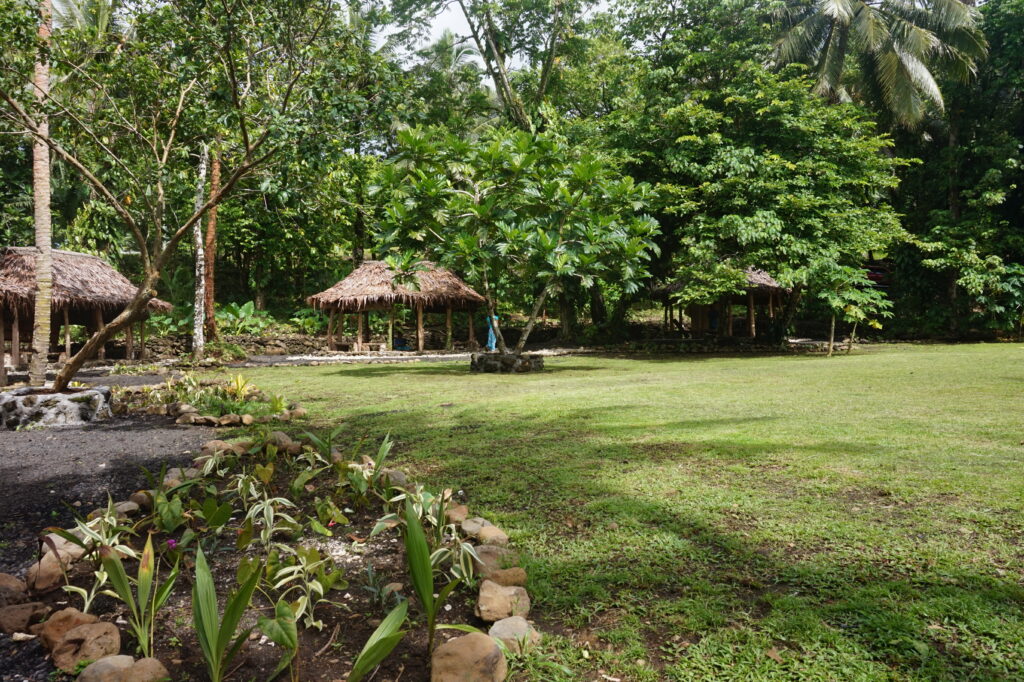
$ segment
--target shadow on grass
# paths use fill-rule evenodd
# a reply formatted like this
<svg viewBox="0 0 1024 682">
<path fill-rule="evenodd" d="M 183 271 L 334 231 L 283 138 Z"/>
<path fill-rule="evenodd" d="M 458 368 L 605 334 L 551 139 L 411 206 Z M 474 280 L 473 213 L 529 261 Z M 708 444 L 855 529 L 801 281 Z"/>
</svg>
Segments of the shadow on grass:
<svg viewBox="0 0 1024 682">
<path fill-rule="evenodd" d="M 548 362 L 543 372 L 518 375 L 476 373 L 470 371 L 468 363 L 436 362 L 403 362 L 399 363 L 388 363 L 357 365 L 342 365 L 340 369 L 335 369 L 329 375 L 368 378 L 402 374 L 412 376 L 451 376 L 484 378 L 507 377 L 516 377 L 526 379 L 542 377 L 546 375 L 567 372 L 581 372 L 602 370 L 607 368 L 597 366 L 579 365 L 567 366 L 553 365 Z"/>
<path fill-rule="evenodd" d="M 352 427 L 375 439 L 388 430 L 399 440 L 396 457 L 422 469 L 433 485 L 452 485 L 467 490 L 472 502 L 504 513 L 510 524 L 533 528 L 543 549 L 530 560 L 531 590 L 540 617 L 578 625 L 621 645 L 624 635 L 603 616 L 624 611 L 633 619 L 631 641 L 647 648 L 646 659 L 657 664 L 662 678 L 712 674 L 723 664 L 731 667 L 730 679 L 773 678 L 990 680 L 1019 679 L 1024 625 L 1024 589 L 1014 581 L 956 564 L 897 524 L 890 531 L 900 536 L 901 548 L 857 546 L 865 529 L 854 525 L 834 544 L 828 536 L 829 524 L 809 522 L 813 531 L 790 544 L 751 541 L 750 530 L 785 539 L 793 520 L 772 513 L 820 481 L 788 475 L 758 478 L 757 467 L 774 462 L 779 451 L 843 455 L 887 454 L 882 447 L 838 440 L 806 445 L 705 439 L 698 443 L 637 441 L 650 427 L 630 423 L 627 407 L 598 411 L 582 409 L 516 420 L 511 427 L 483 414 L 454 413 L 447 424 L 439 425 L 421 409 L 392 418 L 364 419 Z M 752 467 L 741 492 L 756 501 L 760 518 L 736 518 L 725 504 L 679 499 L 656 485 L 647 493 L 608 480 L 651 462 L 677 464 L 687 477 L 709 491 L 732 490 L 741 480 L 723 469 L 738 463 Z M 697 432 L 767 421 L 770 417 L 752 415 L 672 422 L 673 427 Z M 659 646 L 678 635 L 691 646 L 670 661 Z M 841 515 L 845 499 L 822 499 L 819 513 Z M 783 664 L 764 656 L 771 647 L 785 653 Z M 914 547 L 921 547 L 921 560 L 914 558 Z"/>
</svg>

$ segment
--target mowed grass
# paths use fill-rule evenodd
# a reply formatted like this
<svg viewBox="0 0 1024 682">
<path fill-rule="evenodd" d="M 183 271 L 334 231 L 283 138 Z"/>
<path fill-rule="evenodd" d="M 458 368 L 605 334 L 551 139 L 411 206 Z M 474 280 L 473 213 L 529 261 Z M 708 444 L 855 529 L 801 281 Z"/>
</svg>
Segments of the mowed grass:
<svg viewBox="0 0 1024 682">
<path fill-rule="evenodd" d="M 987 680 L 1024 678 L 1024 601 L 1022 547 L 1024 492 L 1024 345 L 884 346 L 842 357 L 584 357 L 550 359 L 545 373 L 525 376 L 475 376 L 462 364 L 355 365 L 265 369 L 248 373 L 259 386 L 303 402 L 318 428 L 345 422 L 348 441 L 394 435 L 397 459 L 421 482 L 463 490 L 472 509 L 505 528 L 527 558 L 535 619 L 551 634 L 543 655 L 572 669 L 566 676 L 532 658 L 517 673 L 524 679 L 600 679 L 602 674 L 627 680 Z"/>
</svg>

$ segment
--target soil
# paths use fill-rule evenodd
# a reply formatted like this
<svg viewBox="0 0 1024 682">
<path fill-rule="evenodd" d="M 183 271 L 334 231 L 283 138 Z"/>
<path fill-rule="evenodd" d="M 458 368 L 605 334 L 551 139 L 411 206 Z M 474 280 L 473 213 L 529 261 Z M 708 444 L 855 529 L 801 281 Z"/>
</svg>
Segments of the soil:
<svg viewBox="0 0 1024 682">
<path fill-rule="evenodd" d="M 73 527 L 74 517 L 106 505 L 109 494 L 115 501 L 126 499 L 131 492 L 150 487 L 143 469 L 158 472 L 161 466 L 187 466 L 204 442 L 219 437 L 215 429 L 174 424 L 167 416 L 131 416 L 82 426 L 0 433 L 0 571 L 21 577 L 38 556 L 38 533 L 48 526 Z M 328 554 L 345 570 L 346 588 L 329 593 L 332 604 L 320 604 L 315 613 L 325 623 L 322 630 L 300 627 L 297 677 L 304 681 L 342 681 L 366 641 L 392 604 L 384 606 L 374 600 L 367 569 L 372 566 L 377 587 L 394 582 L 405 584 L 403 595 L 411 595 L 403 548 L 396 530 L 368 539 L 381 510 L 373 506 L 350 513 L 351 526 L 334 529 L 336 537 L 306 536 L 298 542 L 317 545 L 322 554 Z M 190 589 L 194 567 L 189 558 L 170 600 L 158 615 L 154 655 L 166 665 L 175 680 L 207 680 L 202 654 L 192 624 Z M 374 675 L 375 682 L 413 682 L 429 680 L 425 620 L 414 599 L 410 614 L 414 621 L 405 638 Z M 56 672 L 38 641 L 17 642 L 0 633 L 0 682 L 37 682 L 73 679 Z M 282 652 L 255 629 L 236 662 L 230 678 L 240 680 L 269 680 Z M 235 572 L 242 553 L 236 551 L 230 537 L 218 548 L 208 552 L 221 600 L 237 586 Z M 485 630 L 488 626 L 473 615 L 474 590 L 462 587 L 453 594 L 439 619 L 442 623 L 470 624 Z M 122 636 L 122 653 L 132 653 L 133 640 L 125 623 L 126 606 L 110 597 L 98 596 L 91 610 L 104 621 L 117 622 Z M 163 382 L 167 377 L 150 376 L 88 378 L 88 384 L 133 385 Z M 72 605 L 81 608 L 80 599 L 59 590 L 37 598 L 57 610 Z M 258 592 L 242 628 L 255 627 L 256 613 L 272 614 L 273 604 Z M 88 589 L 92 582 L 90 562 L 80 562 L 70 573 L 72 583 Z M 439 630 L 438 644 L 462 632 Z M 352 539 L 367 540 L 354 548 Z"/>
</svg>

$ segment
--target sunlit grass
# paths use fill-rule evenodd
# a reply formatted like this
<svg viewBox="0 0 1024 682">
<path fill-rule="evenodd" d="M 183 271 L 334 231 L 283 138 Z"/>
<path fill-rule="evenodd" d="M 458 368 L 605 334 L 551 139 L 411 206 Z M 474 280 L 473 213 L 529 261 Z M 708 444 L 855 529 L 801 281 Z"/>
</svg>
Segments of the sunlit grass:
<svg viewBox="0 0 1024 682">
<path fill-rule="evenodd" d="M 300 400 L 320 427 L 344 422 L 349 440 L 395 436 L 397 457 L 422 482 L 464 490 L 473 509 L 502 525 L 529 556 L 530 588 L 540 626 L 576 638 L 583 647 L 558 638 L 548 644 L 551 654 L 574 670 L 573 679 L 607 674 L 632 680 L 689 679 L 1019 679 L 1024 673 L 1024 590 L 1020 585 L 1024 462 L 1024 346 L 1019 345 L 883 347 L 844 357 L 626 358 L 583 357 L 548 360 L 550 371 L 526 376 L 481 376 L 455 364 L 368 365 L 272 368 L 250 372 L 261 388 Z M 553 679 L 552 669 L 525 666 L 531 679 Z"/>
</svg>

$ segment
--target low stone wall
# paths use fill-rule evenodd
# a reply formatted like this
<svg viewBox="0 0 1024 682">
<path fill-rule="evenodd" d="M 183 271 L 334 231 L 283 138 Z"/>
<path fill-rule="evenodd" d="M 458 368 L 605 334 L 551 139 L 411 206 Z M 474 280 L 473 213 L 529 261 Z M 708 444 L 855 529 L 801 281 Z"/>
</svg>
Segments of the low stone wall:
<svg viewBox="0 0 1024 682">
<path fill-rule="evenodd" d="M 544 370 L 544 360 L 542 356 L 532 355 L 474 353 L 471 357 L 470 371 L 488 373 L 523 373 Z"/>
<path fill-rule="evenodd" d="M 112 416 L 110 405 L 111 399 L 111 392 L 109 388 L 100 386 L 87 389 L 72 389 L 63 393 L 42 393 L 36 388 L 29 387 L 17 389 L 4 393 L 0 393 L 0 421 L 4 428 L 11 430 L 28 426 L 55 426 L 78 425 Z"/>
</svg>

